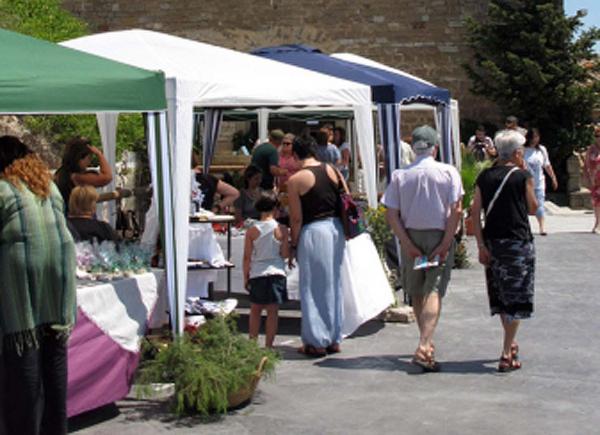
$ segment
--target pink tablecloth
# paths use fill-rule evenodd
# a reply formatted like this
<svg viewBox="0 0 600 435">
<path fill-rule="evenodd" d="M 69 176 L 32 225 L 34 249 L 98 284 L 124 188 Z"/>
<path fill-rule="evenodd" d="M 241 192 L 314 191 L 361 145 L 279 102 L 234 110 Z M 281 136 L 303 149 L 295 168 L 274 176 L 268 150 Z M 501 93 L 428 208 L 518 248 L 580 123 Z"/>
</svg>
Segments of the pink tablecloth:
<svg viewBox="0 0 600 435">
<path fill-rule="evenodd" d="M 154 309 L 159 292 L 164 286 L 163 274 L 160 270 L 135 277 L 104 284 L 82 286 L 78 287 L 78 301 L 77 322 L 69 341 L 68 352 L 68 388 L 67 413 L 69 417 L 94 409 L 121 399 L 128 394 L 139 360 L 139 347 Z"/>
</svg>

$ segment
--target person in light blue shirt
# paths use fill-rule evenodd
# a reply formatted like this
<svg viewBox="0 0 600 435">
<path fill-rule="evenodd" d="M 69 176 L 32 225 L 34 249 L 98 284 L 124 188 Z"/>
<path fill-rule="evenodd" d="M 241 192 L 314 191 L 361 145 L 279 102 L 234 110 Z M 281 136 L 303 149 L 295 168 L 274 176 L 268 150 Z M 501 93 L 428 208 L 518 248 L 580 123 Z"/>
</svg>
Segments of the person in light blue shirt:
<svg viewBox="0 0 600 435">
<path fill-rule="evenodd" d="M 341 162 L 341 154 L 338 148 L 333 144 L 328 142 L 328 137 L 327 133 L 323 131 L 316 132 L 316 140 L 317 146 L 315 147 L 316 155 L 317 160 L 324 163 L 329 163 L 336 166 Z"/>
<path fill-rule="evenodd" d="M 538 208 L 536 212 L 536 216 L 539 226 L 540 235 L 544 236 L 547 235 L 544 226 L 544 205 L 546 185 L 544 171 L 546 171 L 551 178 L 553 190 L 557 190 L 557 180 L 549 159 L 547 148 L 540 144 L 540 136 L 538 128 L 530 128 L 526 135 L 526 144 L 524 154 L 524 158 L 527 168 L 533 177 L 534 181 L 534 190 L 538 204 Z"/>
</svg>

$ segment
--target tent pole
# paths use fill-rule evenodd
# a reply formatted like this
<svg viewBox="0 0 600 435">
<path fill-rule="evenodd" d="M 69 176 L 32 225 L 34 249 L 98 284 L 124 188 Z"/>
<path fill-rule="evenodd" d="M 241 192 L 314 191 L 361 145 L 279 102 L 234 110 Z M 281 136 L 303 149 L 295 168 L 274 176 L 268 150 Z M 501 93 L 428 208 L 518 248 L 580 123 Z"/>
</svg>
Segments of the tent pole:
<svg viewBox="0 0 600 435">
<path fill-rule="evenodd" d="M 181 330 L 181 324 L 182 320 L 179 315 L 179 305 L 180 307 L 177 276 L 177 259 L 175 247 L 174 208 L 172 185 L 171 156 L 168 145 L 166 116 L 164 112 L 148 115 L 148 123 L 149 139 L 155 142 L 156 156 L 156 167 L 157 183 L 155 187 L 158 191 L 158 207 L 161 219 L 163 253 L 166 273 L 167 290 L 169 297 L 171 323 L 173 334 L 178 335 Z"/>
</svg>

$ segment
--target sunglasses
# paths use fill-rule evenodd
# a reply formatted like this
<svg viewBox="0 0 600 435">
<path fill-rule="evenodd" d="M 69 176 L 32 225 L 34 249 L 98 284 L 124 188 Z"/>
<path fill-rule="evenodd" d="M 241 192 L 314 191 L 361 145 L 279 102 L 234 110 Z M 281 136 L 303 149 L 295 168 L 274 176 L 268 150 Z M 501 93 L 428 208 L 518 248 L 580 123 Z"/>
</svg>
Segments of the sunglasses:
<svg viewBox="0 0 600 435">
<path fill-rule="evenodd" d="M 283 145 L 291 145 L 294 143 L 290 142 L 282 142 Z"/>
</svg>

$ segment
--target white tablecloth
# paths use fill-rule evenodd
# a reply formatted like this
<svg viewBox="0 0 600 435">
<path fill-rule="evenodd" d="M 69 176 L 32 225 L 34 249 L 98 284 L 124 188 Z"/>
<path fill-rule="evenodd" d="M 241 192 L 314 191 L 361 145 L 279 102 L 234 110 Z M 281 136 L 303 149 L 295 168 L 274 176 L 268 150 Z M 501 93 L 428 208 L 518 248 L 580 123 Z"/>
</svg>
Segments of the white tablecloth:
<svg viewBox="0 0 600 435">
<path fill-rule="evenodd" d="M 133 352 L 138 352 L 140 341 L 144 334 L 158 300 L 159 292 L 164 293 L 164 272 L 160 270 L 155 270 L 151 272 L 109 282 L 102 282 L 82 281 L 78 283 L 77 292 L 77 305 L 90 320 L 124 349 Z"/>
<path fill-rule="evenodd" d="M 224 264 L 224 257 L 223 252 L 217 241 L 211 224 L 204 223 L 202 224 L 192 223 L 189 229 L 190 240 L 189 245 L 189 254 L 188 259 L 205 260 L 216 266 L 220 266 Z M 208 297 L 208 284 L 215 281 L 218 276 L 216 270 L 194 270 L 188 272 L 187 293 L 187 297 L 200 297 L 204 298 Z"/>
<path fill-rule="evenodd" d="M 357 329 L 360 325 L 376 316 L 388 307 L 394 302 L 393 293 L 386 276 L 374 244 L 370 236 L 365 233 L 347 242 L 341 271 L 342 287 L 344 298 L 344 314 L 343 335 L 348 336 Z M 231 249 L 231 260 L 235 267 L 232 271 L 232 293 L 244 293 L 242 264 L 244 245 L 244 235 L 239 236 L 232 236 Z M 288 271 L 287 279 L 288 295 L 291 300 L 299 300 L 298 267 Z M 226 272 L 221 271 L 215 285 L 216 290 L 226 290 Z M 226 252 L 227 242 L 227 235 L 217 235 L 217 240 L 223 251 Z"/>
</svg>

